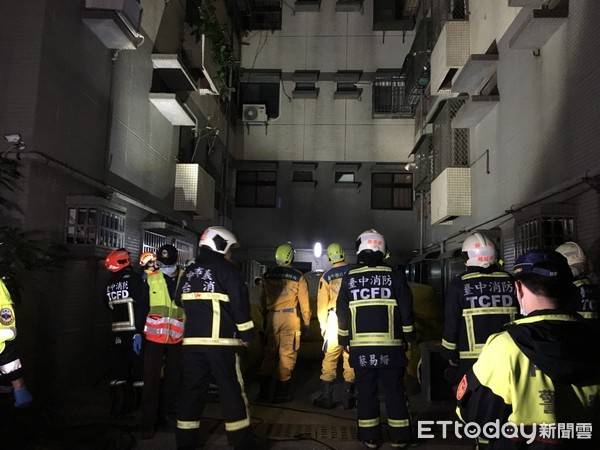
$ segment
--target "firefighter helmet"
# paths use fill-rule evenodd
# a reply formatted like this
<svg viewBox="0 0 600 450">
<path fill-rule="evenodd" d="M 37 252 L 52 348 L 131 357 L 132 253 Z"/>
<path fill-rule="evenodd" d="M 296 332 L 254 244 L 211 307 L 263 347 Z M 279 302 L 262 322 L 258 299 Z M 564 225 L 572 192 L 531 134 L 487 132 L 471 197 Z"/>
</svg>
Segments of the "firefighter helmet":
<svg viewBox="0 0 600 450">
<path fill-rule="evenodd" d="M 357 255 L 364 251 L 379 252 L 384 256 L 386 253 L 386 248 L 385 239 L 383 235 L 374 229 L 371 229 L 364 232 L 359 235 L 356 241 L 356 249 Z"/>
<path fill-rule="evenodd" d="M 178 251 L 173 245 L 169 244 L 165 244 L 158 249 L 157 254 L 157 262 L 164 266 L 172 266 L 177 263 L 178 255 Z"/>
<path fill-rule="evenodd" d="M 278 265 L 284 266 L 288 265 L 292 263 L 294 259 L 294 254 L 295 252 L 293 247 L 288 243 L 277 246 L 275 258 Z"/>
<path fill-rule="evenodd" d="M 200 239 L 199 245 L 206 247 L 218 253 L 224 254 L 228 253 L 231 249 L 239 246 L 238 240 L 234 234 L 226 228 L 218 226 L 213 226 L 206 229 L 201 236 Z"/>
<path fill-rule="evenodd" d="M 345 259 L 345 255 L 343 249 L 339 243 L 331 243 L 327 248 L 327 254 L 329 261 L 333 264 L 344 261 Z"/>
<path fill-rule="evenodd" d="M 587 260 L 586 256 L 581 247 L 575 242 L 570 241 L 562 244 L 555 250 L 566 258 L 569 265 L 574 276 L 579 276 L 584 274 L 586 266 Z"/>
<path fill-rule="evenodd" d="M 129 253 L 125 248 L 121 248 L 109 252 L 105 259 L 104 264 L 106 269 L 112 272 L 117 272 L 129 266 L 130 266 L 130 258 Z"/>
<path fill-rule="evenodd" d="M 463 243 L 462 248 L 462 252 L 468 255 L 466 265 L 470 267 L 481 267 L 486 268 L 496 263 L 497 259 L 496 249 L 494 243 L 488 238 L 480 232 L 476 232 L 467 237 Z"/>
<path fill-rule="evenodd" d="M 139 262 L 140 266 L 144 267 L 145 268 L 156 263 L 157 259 L 157 255 L 153 252 L 148 251 L 144 252 L 140 255 Z"/>
</svg>

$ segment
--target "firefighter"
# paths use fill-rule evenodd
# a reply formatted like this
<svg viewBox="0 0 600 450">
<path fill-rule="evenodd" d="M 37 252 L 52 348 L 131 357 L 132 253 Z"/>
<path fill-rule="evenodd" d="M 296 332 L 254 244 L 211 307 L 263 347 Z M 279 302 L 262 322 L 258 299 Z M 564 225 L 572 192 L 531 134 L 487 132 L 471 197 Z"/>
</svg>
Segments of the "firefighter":
<svg viewBox="0 0 600 450">
<path fill-rule="evenodd" d="M 327 409 L 332 409 L 335 405 L 333 398 L 333 386 L 337 376 L 337 367 L 340 356 L 343 360 L 344 396 L 343 407 L 350 410 L 354 403 L 354 371 L 349 363 L 349 356 L 338 343 L 337 335 L 338 331 L 338 322 L 335 310 L 338 295 L 342 279 L 349 269 L 350 265 L 346 264 L 344 251 L 339 243 L 331 243 L 327 249 L 327 255 L 332 267 L 322 275 L 319 285 L 317 301 L 317 314 L 324 342 L 323 348 L 324 352 L 321 375 L 321 393 L 313 402 L 316 406 Z"/>
<path fill-rule="evenodd" d="M 587 258 L 581 247 L 576 242 L 566 242 L 555 250 L 566 258 L 574 277 L 574 284 L 577 289 L 576 303 L 574 307 L 577 312 L 586 319 L 599 320 L 600 296 L 600 286 L 592 282 L 587 271 Z"/>
<path fill-rule="evenodd" d="M 107 304 L 112 314 L 112 343 L 111 376 L 110 384 L 111 390 L 111 415 L 119 416 L 136 408 L 141 398 L 141 391 L 143 387 L 143 361 L 141 355 L 141 339 L 135 337 L 136 331 L 143 327 L 145 317 L 144 308 L 148 301 L 148 291 L 140 275 L 132 270 L 129 253 L 126 249 L 120 248 L 109 253 L 105 260 L 105 266 L 111 275 L 106 287 L 106 294 Z"/>
<path fill-rule="evenodd" d="M 164 367 L 164 387 L 163 391 L 165 407 L 163 421 L 168 421 L 169 416 L 175 417 L 176 412 L 177 390 L 181 376 L 181 343 L 183 339 L 184 317 L 183 309 L 174 303 L 178 281 L 183 272 L 177 267 L 178 251 L 173 245 L 167 244 L 162 246 L 157 250 L 156 261 L 156 271 L 149 266 L 146 270 L 146 280 L 149 290 L 149 303 L 143 330 L 138 329 L 140 339 L 142 331 L 145 337 L 144 346 L 144 386 L 142 402 L 142 439 L 151 439 L 154 435 L 160 409 L 161 377 Z M 146 266 L 152 265 L 152 257 L 147 257 Z"/>
<path fill-rule="evenodd" d="M 231 251 L 239 245 L 236 238 L 228 229 L 214 226 L 205 230 L 200 239 L 200 250 L 195 263 L 187 267 L 177 294 L 177 303 L 184 307 L 186 319 L 183 346 L 183 378 L 177 420 L 177 445 L 180 450 L 195 449 L 202 415 L 209 385 L 212 375 L 218 385 L 226 431 L 229 442 L 236 449 L 254 449 L 254 439 L 250 429 L 250 414 L 240 367 L 239 350 L 248 346 L 254 336 L 254 325 L 250 316 L 250 306 L 247 287 L 241 272 L 230 261 Z"/>
<path fill-rule="evenodd" d="M 348 271 L 342 281 L 336 307 L 338 319 L 338 341 L 349 353 L 350 364 L 355 370 L 357 391 L 358 437 L 367 448 L 377 448 L 380 443 L 380 416 L 377 384 L 381 382 L 385 395 L 389 432 L 393 449 L 406 446 L 412 438 L 407 401 L 403 381 L 404 368 L 407 363 L 405 352 L 407 341 L 414 342 L 415 334 L 412 312 L 412 295 L 403 273 L 381 264 L 386 253 L 385 237 L 373 229 L 360 234 L 357 240 L 358 267 Z"/>
<path fill-rule="evenodd" d="M 556 449 L 599 448 L 599 439 L 592 429 L 600 426 L 598 412 L 600 401 L 600 357 L 597 345 L 600 335 L 598 328 L 569 310 L 574 288 L 571 284 L 573 278 L 566 259 L 555 251 L 532 250 L 518 258 L 514 267 L 516 294 L 524 317 L 508 324 L 503 331 L 489 337 L 477 361 L 461 380 L 456 396 L 458 401 L 457 412 L 463 421 L 483 424 L 496 422 L 501 426 L 506 423 L 522 424 L 529 432 L 537 431 L 534 442 L 528 445 L 521 436 L 493 436 L 489 443 L 489 449 Z M 571 428 L 571 441 L 562 441 L 569 433 L 564 433 L 559 426 L 570 424 L 578 430 Z M 586 431 L 594 441 L 576 440 L 575 432 Z"/>
<path fill-rule="evenodd" d="M 32 403 L 32 397 L 25 384 L 23 377 L 23 368 L 16 348 L 15 339 L 17 334 L 15 313 L 11 297 L 4 282 L 0 277 L 0 377 L 10 382 L 13 388 L 13 393 L 15 401 L 14 406 L 18 408 L 22 408 L 27 406 Z"/>
<path fill-rule="evenodd" d="M 139 263 L 143 271 L 143 278 L 146 282 L 149 274 L 157 270 L 157 258 L 155 252 L 145 251 L 140 256 Z"/>
<path fill-rule="evenodd" d="M 268 270 L 263 276 L 263 311 L 267 314 L 266 321 L 266 344 L 264 360 L 259 371 L 260 383 L 260 399 L 268 401 L 273 401 L 277 403 L 291 401 L 293 397 L 291 390 L 291 378 L 296 362 L 301 336 L 301 320 L 298 315 L 299 308 L 305 330 L 309 328 L 311 315 L 307 281 L 301 272 L 291 267 L 294 257 L 294 248 L 289 244 L 282 244 L 277 248 L 275 257 L 277 266 Z M 277 384 L 271 384 L 274 377 Z"/>
<path fill-rule="evenodd" d="M 501 331 L 504 324 L 514 320 L 518 311 L 512 276 L 498 267 L 496 250 L 493 242 L 481 233 L 476 232 L 466 238 L 462 246 L 462 252 L 466 259 L 466 272 L 453 279 L 445 297 L 445 311 L 444 328 L 442 344 L 445 356 L 452 368 L 449 372 L 449 380 L 454 386 L 476 360 L 486 340 L 491 334 Z"/>
</svg>

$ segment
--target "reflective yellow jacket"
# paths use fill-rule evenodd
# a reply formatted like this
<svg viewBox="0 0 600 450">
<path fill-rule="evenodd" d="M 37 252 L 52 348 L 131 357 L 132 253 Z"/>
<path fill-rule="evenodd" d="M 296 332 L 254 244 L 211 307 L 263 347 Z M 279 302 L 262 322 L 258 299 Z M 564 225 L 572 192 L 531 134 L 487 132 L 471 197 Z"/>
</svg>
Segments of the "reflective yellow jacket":
<svg viewBox="0 0 600 450">
<path fill-rule="evenodd" d="M 17 331 L 16 328 L 16 321 L 13 303 L 7 288 L 3 281 L 0 278 L 0 354 L 4 350 L 6 341 L 13 340 L 16 336 Z"/>
<path fill-rule="evenodd" d="M 477 361 L 463 378 L 457 390 L 458 407 L 457 412 L 463 421 L 483 424 L 497 420 L 530 426 L 534 424 L 554 424 L 558 422 L 589 423 L 599 420 L 598 409 L 600 402 L 600 359 L 597 345 L 599 333 L 592 325 L 576 315 L 546 310 L 537 312 L 509 324 L 505 331 L 490 336 Z"/>
</svg>

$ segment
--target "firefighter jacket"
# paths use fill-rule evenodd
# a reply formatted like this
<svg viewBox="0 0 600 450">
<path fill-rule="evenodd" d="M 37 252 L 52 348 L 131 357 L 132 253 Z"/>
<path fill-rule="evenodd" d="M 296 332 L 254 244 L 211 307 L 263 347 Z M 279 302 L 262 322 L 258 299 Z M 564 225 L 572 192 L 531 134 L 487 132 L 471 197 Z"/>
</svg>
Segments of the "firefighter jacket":
<svg viewBox="0 0 600 450">
<path fill-rule="evenodd" d="M 16 319 L 12 300 L 8 290 L 2 279 L 0 279 L 0 354 L 4 351 L 7 341 L 11 341 L 15 339 L 17 333 L 16 324 Z"/>
<path fill-rule="evenodd" d="M 445 299 L 445 311 L 444 330 L 442 344 L 446 358 L 454 360 L 458 357 L 462 360 L 476 360 L 489 335 L 503 330 L 503 325 L 515 319 L 518 312 L 518 307 L 513 280 L 510 274 L 499 270 L 495 265 L 488 268 L 469 267 L 466 273 L 457 277 L 452 281 Z"/>
<path fill-rule="evenodd" d="M 576 311 L 582 316 L 587 319 L 599 319 L 600 297 L 600 286 L 596 285 L 588 277 L 582 277 L 575 280 L 574 284 L 578 292 L 578 296 L 576 299 Z"/>
<path fill-rule="evenodd" d="M 176 304 L 183 307 L 186 316 L 183 345 L 193 345 L 203 349 L 217 349 L 226 346 L 238 346 L 245 342 L 250 342 L 254 334 L 254 325 L 250 315 L 250 306 L 247 286 L 240 271 L 221 254 L 202 247 L 196 261 L 187 267 L 178 288 L 176 296 Z"/>
<path fill-rule="evenodd" d="M 309 326 L 311 315 L 309 300 L 308 284 L 304 276 L 300 271 L 288 266 L 278 266 L 268 270 L 263 277 L 263 297 L 262 301 L 264 310 L 273 312 L 280 311 L 296 310 L 299 306 L 303 322 L 305 326 Z"/>
<path fill-rule="evenodd" d="M 416 339 L 412 313 L 412 295 L 405 278 L 402 273 L 385 266 L 363 266 L 349 271 L 343 278 L 337 301 L 336 310 L 338 318 L 338 343 L 345 347 L 349 346 L 350 354 L 350 363 L 353 368 L 381 368 L 402 367 L 406 365 L 405 344 Z"/>
<path fill-rule="evenodd" d="M 350 266 L 344 263 L 335 263 L 333 267 L 324 273 L 321 278 L 319 284 L 317 300 L 317 314 L 321 330 L 325 330 L 327 325 L 328 315 L 330 311 L 335 311 L 337 299 L 343 277 L 347 273 L 350 268 Z"/>
<path fill-rule="evenodd" d="M 146 316 L 148 301 L 148 289 L 140 274 L 135 272 L 129 267 L 112 274 L 106 286 L 106 293 L 107 303 L 112 313 L 112 332 L 134 332 L 137 330 L 142 330 Z"/>
<path fill-rule="evenodd" d="M 176 344 L 182 341 L 183 337 L 184 321 L 184 316 L 183 309 L 176 305 L 173 300 L 176 294 L 176 285 L 183 273 L 178 271 L 174 277 L 165 276 L 161 271 L 155 271 L 147 274 L 147 282 L 149 289 L 149 309 L 147 313 L 144 331 L 146 339 L 153 342 L 161 344 Z"/>
<path fill-rule="evenodd" d="M 504 331 L 490 336 L 472 368 L 468 370 L 460 383 L 456 394 L 458 402 L 457 412 L 463 421 L 482 424 L 496 421 L 527 425 L 540 424 L 587 424 L 590 433 L 600 425 L 600 351 L 597 343 L 600 338 L 600 330 L 591 323 L 574 314 L 555 310 L 540 310 L 507 325 Z M 536 448 L 535 445 L 512 447 L 508 441 L 505 446 L 500 439 L 492 448 Z M 577 441 L 571 439 L 569 446 L 559 448 L 580 448 Z M 554 443 L 552 436 L 545 436 L 546 442 Z M 590 448 L 599 448 L 598 443 Z"/>
</svg>

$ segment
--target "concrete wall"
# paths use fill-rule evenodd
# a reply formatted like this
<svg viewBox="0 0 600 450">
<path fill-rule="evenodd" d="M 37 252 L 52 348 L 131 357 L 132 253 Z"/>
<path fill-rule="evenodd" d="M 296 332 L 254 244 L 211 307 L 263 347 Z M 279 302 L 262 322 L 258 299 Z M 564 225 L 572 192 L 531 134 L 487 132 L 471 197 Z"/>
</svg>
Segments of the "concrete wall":
<svg viewBox="0 0 600 450">
<path fill-rule="evenodd" d="M 242 251 L 247 251 L 250 257 L 263 261 L 273 259 L 276 245 L 289 241 L 298 249 L 307 249 L 311 254 L 314 243 L 318 241 L 325 246 L 334 241 L 338 242 L 349 252 L 353 251 L 356 238 L 362 231 L 374 227 L 385 235 L 390 249 L 397 260 L 407 257 L 407 250 L 415 247 L 418 238 L 415 217 L 412 211 L 370 210 L 372 164 L 363 164 L 355 179 L 363 183 L 360 189 L 348 186 L 339 186 L 334 183 L 334 163 L 320 163 L 314 177 L 318 182 L 317 188 L 301 183 L 291 183 L 293 167 L 291 163 L 279 163 L 277 189 L 278 206 L 274 208 L 235 208 L 233 220 L 235 233 L 241 242 Z M 250 162 L 241 163 L 238 168 L 251 170 L 261 166 Z"/>
<path fill-rule="evenodd" d="M 471 130 L 471 162 L 489 148 L 491 175 L 485 173 L 485 157 L 472 167 L 473 208 L 471 217 L 460 218 L 451 226 L 427 227 L 428 243 L 437 243 L 463 228 L 471 227 L 502 214 L 512 206 L 531 200 L 555 187 L 600 169 L 600 160 L 597 145 L 600 128 L 598 103 L 592 100 L 600 95 L 600 62 L 589 56 L 600 53 L 600 43 L 596 37 L 595 25 L 600 17 L 600 5 L 597 1 L 570 1 L 569 21 L 559 29 L 541 50 L 541 56 L 535 57 L 530 50 L 515 50 L 508 48 L 508 35 L 499 42 L 498 84 L 500 92 L 500 103 L 477 127 Z M 596 259 L 600 229 L 599 212 L 600 202 L 597 192 L 590 190 L 579 196 L 584 187 L 550 199 L 546 202 L 567 201 L 578 209 L 577 227 L 579 238 L 587 251 L 592 250 Z M 513 226 L 512 219 L 508 216 L 509 228 Z M 472 18 L 479 15 L 475 9 Z"/>
<path fill-rule="evenodd" d="M 413 120 L 398 120 L 372 119 L 372 87 L 367 81 L 359 85 L 363 90 L 361 100 L 333 100 L 336 83 L 329 81 L 321 81 L 319 98 L 315 100 L 288 100 L 285 93 L 280 93 L 280 116 L 270 122 L 267 135 L 261 127 L 252 128 L 244 137 L 243 159 L 256 159 L 339 161 L 406 161 L 412 148 Z M 299 12 L 294 15 L 292 9 L 283 5 L 282 31 L 268 32 L 253 32 L 245 40 L 250 45 L 242 47 L 242 67 L 246 69 L 274 69 L 289 73 L 299 70 L 319 70 L 323 73 L 331 73 L 341 70 L 361 70 L 366 73 L 372 73 L 379 69 L 400 69 L 414 37 L 414 32 L 386 32 L 385 37 L 382 32 L 372 32 L 373 0 L 366 0 L 364 13 L 335 13 L 335 1 L 322 1 L 320 12 L 310 13 Z M 283 86 L 288 97 L 294 89 L 294 82 L 284 82 Z"/>
</svg>

